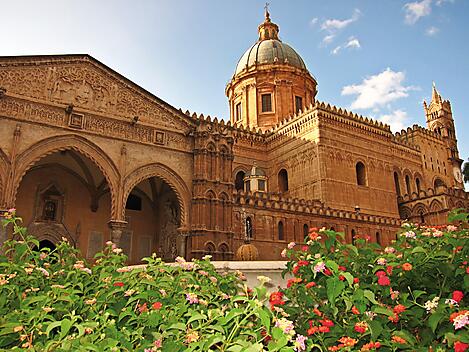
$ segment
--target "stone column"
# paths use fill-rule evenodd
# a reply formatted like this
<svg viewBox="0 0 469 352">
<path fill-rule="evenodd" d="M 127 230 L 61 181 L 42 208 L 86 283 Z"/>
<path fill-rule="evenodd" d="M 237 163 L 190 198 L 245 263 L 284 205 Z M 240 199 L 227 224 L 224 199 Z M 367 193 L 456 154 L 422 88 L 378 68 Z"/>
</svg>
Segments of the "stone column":
<svg viewBox="0 0 469 352">
<path fill-rule="evenodd" d="M 188 229 L 183 227 L 181 227 L 176 230 L 178 231 L 179 243 L 178 255 L 186 259 L 189 259 L 185 256 L 187 256 L 187 249 L 186 251 L 187 245 L 187 240 L 190 235 L 190 233 Z"/>
<path fill-rule="evenodd" d="M 111 220 L 107 223 L 111 231 L 111 241 L 118 246 L 120 245 L 120 241 L 122 234 L 123 230 L 126 229 L 128 223 L 126 221 L 120 220 Z"/>
</svg>

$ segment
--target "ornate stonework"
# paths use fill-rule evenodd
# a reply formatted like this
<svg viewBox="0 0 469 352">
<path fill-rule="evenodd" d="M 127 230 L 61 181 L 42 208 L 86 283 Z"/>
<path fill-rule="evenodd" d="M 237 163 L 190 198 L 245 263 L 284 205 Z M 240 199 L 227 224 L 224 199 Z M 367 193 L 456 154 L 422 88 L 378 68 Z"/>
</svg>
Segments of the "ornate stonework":
<svg viewBox="0 0 469 352">
<path fill-rule="evenodd" d="M 12 57 L 0 58 L 0 208 L 16 207 L 31 232 L 40 239 L 56 242 L 63 236 L 80 248 L 87 257 L 92 257 L 108 239 L 122 244 L 131 263 L 139 263 L 141 256 L 156 252 L 168 261 L 179 255 L 189 258 L 210 254 L 220 260 L 230 260 L 246 240 L 258 251 L 258 260 L 279 259 L 281 251 L 289 241 L 302 242 L 310 227 L 328 227 L 344 233 L 348 242 L 357 234 L 367 234 L 382 246 L 391 243 L 402 219 L 433 224 L 445 223 L 448 211 L 456 207 L 469 208 L 469 198 L 458 175 L 462 161 L 458 155 L 451 105 L 434 87 L 432 102 L 424 105 L 428 128 L 414 126 L 393 135 L 387 125 L 316 100 L 317 84 L 299 55 L 290 47 L 278 39 L 278 26 L 266 19 L 259 29 L 259 40 L 247 52 L 275 46 L 284 48 L 283 58 L 266 51 L 262 62 L 253 62 L 249 55 L 242 59 L 226 91 L 230 105 L 231 121 L 179 111 L 88 55 Z M 249 239 L 246 238 L 246 223 L 249 223 Z M 7 235 L 0 231 L 0 241 Z"/>
</svg>

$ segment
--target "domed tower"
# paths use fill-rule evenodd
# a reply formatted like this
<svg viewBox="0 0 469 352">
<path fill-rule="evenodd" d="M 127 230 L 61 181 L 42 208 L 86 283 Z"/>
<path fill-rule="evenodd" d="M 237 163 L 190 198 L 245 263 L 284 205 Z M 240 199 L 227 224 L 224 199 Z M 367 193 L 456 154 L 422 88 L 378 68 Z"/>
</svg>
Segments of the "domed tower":
<svg viewBox="0 0 469 352">
<path fill-rule="evenodd" d="M 230 108 L 230 116 L 232 124 L 257 127 L 265 131 L 290 115 L 298 112 L 315 101 L 317 82 L 307 69 L 305 63 L 297 52 L 290 46 L 278 39 L 279 27 L 271 21 L 269 12 L 266 7 L 264 22 L 259 25 L 258 30 L 259 36 L 257 42 L 244 53 L 238 63 L 233 77 L 226 87 L 226 94 L 229 100 Z"/>
</svg>

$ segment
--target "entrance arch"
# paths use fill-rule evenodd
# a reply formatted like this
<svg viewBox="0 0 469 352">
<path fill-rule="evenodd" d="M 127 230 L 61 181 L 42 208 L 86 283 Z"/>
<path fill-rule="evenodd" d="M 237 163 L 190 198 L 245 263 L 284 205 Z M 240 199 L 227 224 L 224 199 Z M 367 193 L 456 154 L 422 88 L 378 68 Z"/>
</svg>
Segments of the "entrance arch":
<svg viewBox="0 0 469 352">
<path fill-rule="evenodd" d="M 12 204 L 16 203 L 17 192 L 22 179 L 31 167 L 40 160 L 49 155 L 61 151 L 74 150 L 91 160 L 103 174 L 109 186 L 111 198 L 111 217 L 115 219 L 117 196 L 117 190 L 119 177 L 119 173 L 114 163 L 106 154 L 102 149 L 90 141 L 78 135 L 64 135 L 60 136 L 52 137 L 41 141 L 33 145 L 20 154 L 17 159 L 16 175 L 13 181 L 13 191 L 11 196 Z"/>
<path fill-rule="evenodd" d="M 9 163 L 10 165 L 9 159 L 4 152 L 0 149 L 0 207 L 6 207 L 6 203 L 5 194 L 6 187 L 7 173 L 9 169 Z"/>
<path fill-rule="evenodd" d="M 73 246 L 78 247 L 84 256 L 92 258 L 96 252 L 101 251 L 105 242 L 109 237 L 109 230 L 108 223 L 112 213 L 113 186 L 107 180 L 112 180 L 113 184 L 117 183 L 117 172 L 113 164 L 100 148 L 80 137 L 70 136 L 66 138 L 58 137 L 57 141 L 49 139 L 38 143 L 19 155 L 14 195 L 17 212 L 23 219 L 29 233 L 41 241 L 46 239 L 55 245 L 65 237 Z"/>
<path fill-rule="evenodd" d="M 124 217 L 127 223 L 126 227 L 122 232 L 119 245 L 128 256 L 130 263 L 138 263 L 143 258 L 155 253 L 165 261 L 172 261 L 178 256 L 183 255 L 180 250 L 185 244 L 184 239 L 178 234 L 181 227 L 183 204 L 177 194 L 174 186 L 159 176 L 151 176 L 142 180 L 131 189 L 126 199 L 124 210 Z"/>
</svg>

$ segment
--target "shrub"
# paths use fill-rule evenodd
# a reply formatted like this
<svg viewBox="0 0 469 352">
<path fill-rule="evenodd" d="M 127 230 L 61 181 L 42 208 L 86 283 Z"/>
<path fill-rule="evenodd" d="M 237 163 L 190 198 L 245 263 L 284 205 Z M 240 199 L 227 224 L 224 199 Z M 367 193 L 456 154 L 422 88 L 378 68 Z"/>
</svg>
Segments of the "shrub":
<svg viewBox="0 0 469 352">
<path fill-rule="evenodd" d="M 248 289 L 235 274 L 218 274 L 208 259 L 188 263 L 180 257 L 172 267 L 155 257 L 145 258 L 147 267 L 131 268 L 125 266 L 126 256 L 113 243 L 108 242 L 103 252 L 97 254 L 95 264 L 91 265 L 81 258 L 78 251 L 65 241 L 59 243 L 54 250 L 33 251 L 32 247 L 40 245 L 37 240 L 27 236 L 25 229 L 20 226 L 21 219 L 16 218 L 13 209 L 6 216 L 5 224 L 13 227 L 16 239 L 5 242 L 4 255 L 0 256 L 0 349 L 26 349 L 36 351 L 205 351 L 209 350 L 232 351 L 260 351 L 266 346 L 273 351 L 292 351 L 296 344 L 300 350 L 303 337 L 296 337 L 290 322 L 284 318 L 277 318 L 264 303 L 267 298 L 264 282 L 269 278 L 260 278 L 262 284 L 254 290 Z"/>
<path fill-rule="evenodd" d="M 353 245 L 344 243 L 342 234 L 333 231 L 312 229 L 306 239 L 307 243 L 299 250 L 292 242 L 283 254 L 290 258 L 286 271 L 292 275 L 285 289 L 281 290 L 282 302 L 271 303 L 275 309 L 283 309 L 294 322 L 298 333 L 308 336 L 308 349 L 325 351 L 366 351 L 379 349 L 383 351 L 409 350 L 416 351 L 445 351 L 452 348 L 456 351 L 464 351 L 469 345 L 469 322 L 468 299 L 466 293 L 469 286 L 468 245 L 468 231 L 451 225 L 436 227 L 419 226 L 406 223 L 402 227 L 397 240 L 390 246 L 383 249 L 370 241 L 366 236 L 360 236 Z"/>
</svg>

